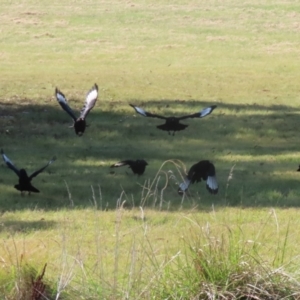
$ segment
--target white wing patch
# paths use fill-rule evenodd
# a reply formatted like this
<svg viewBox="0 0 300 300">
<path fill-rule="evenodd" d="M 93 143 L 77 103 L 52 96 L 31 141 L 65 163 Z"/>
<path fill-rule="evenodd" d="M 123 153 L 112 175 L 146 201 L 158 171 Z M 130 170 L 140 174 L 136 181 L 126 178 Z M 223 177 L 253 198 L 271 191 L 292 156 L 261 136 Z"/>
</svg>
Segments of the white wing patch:
<svg viewBox="0 0 300 300">
<path fill-rule="evenodd" d="M 145 111 L 144 110 L 140 108 L 135 106 L 136 107 L 134 107 L 137 112 L 142 115 L 146 117 L 147 116 Z"/>
<path fill-rule="evenodd" d="M 10 164 L 13 165 L 13 164 L 5 154 L 4 153 L 2 154 L 3 160 L 4 160 L 6 164 Z"/>
<path fill-rule="evenodd" d="M 86 97 L 85 103 L 82 109 L 80 114 L 80 118 L 85 119 L 88 114 L 93 107 L 94 107 L 97 100 L 98 94 L 98 87 L 96 83 L 93 88 L 89 91 Z"/>
<path fill-rule="evenodd" d="M 66 99 L 61 93 L 57 92 L 56 95 L 56 99 L 57 97 L 58 102 L 67 104 L 67 100 Z"/>
<path fill-rule="evenodd" d="M 200 116 L 198 117 L 202 118 L 200 117 L 205 117 L 206 116 L 212 112 L 212 108 L 210 107 L 208 107 L 206 108 L 201 111 L 200 112 Z"/>
<path fill-rule="evenodd" d="M 56 158 L 55 156 L 49 161 L 48 165 L 53 164 L 51 163 L 55 162 Z"/>
<path fill-rule="evenodd" d="M 219 189 L 218 188 L 218 185 L 215 177 L 208 176 L 207 181 L 207 185 L 210 189 L 215 190 Z"/>
<path fill-rule="evenodd" d="M 116 163 L 112 166 L 117 167 L 123 166 L 127 163 L 121 162 L 117 162 L 119 163 Z"/>
<path fill-rule="evenodd" d="M 95 100 L 95 98 L 96 100 L 98 96 L 98 92 L 97 89 L 93 89 L 87 94 L 86 101 L 88 103 Z"/>
<path fill-rule="evenodd" d="M 189 186 L 191 181 L 187 178 L 183 181 L 185 182 L 182 182 L 179 186 L 179 187 L 184 193 L 188 188 Z"/>
</svg>

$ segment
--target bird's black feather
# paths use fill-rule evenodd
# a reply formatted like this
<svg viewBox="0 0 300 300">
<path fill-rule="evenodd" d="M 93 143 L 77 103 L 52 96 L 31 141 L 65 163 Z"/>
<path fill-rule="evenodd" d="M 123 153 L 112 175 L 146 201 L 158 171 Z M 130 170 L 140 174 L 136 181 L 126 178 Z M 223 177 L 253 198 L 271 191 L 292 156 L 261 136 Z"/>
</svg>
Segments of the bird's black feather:
<svg viewBox="0 0 300 300">
<path fill-rule="evenodd" d="M 142 160 L 138 159 L 139 160 L 127 160 L 121 161 L 112 165 L 111 164 L 111 168 L 116 167 L 120 167 L 126 165 L 127 165 L 132 169 L 133 173 L 139 175 L 139 176 L 143 174 L 145 170 L 145 169 L 148 164 L 145 160 L 141 159 Z"/>
</svg>

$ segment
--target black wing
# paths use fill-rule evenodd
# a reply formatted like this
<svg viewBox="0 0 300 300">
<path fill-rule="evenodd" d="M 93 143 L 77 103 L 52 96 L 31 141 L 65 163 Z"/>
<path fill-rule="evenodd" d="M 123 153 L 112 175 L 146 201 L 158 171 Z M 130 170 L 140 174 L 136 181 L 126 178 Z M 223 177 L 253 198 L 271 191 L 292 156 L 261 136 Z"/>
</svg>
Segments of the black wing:
<svg viewBox="0 0 300 300">
<path fill-rule="evenodd" d="M 56 157 L 53 157 L 45 166 L 31 174 L 29 177 L 30 180 L 35 177 L 45 169 L 56 160 Z"/>
<path fill-rule="evenodd" d="M 214 167 L 213 163 L 209 162 L 207 170 L 207 175 L 210 176 L 214 176 L 216 175 L 215 166 Z"/>
<path fill-rule="evenodd" d="M 215 105 L 205 108 L 199 112 L 197 113 L 184 116 L 177 118 L 181 120 L 183 120 L 181 119 L 194 118 L 202 118 L 210 114 L 210 113 L 218 106 Z"/>
<path fill-rule="evenodd" d="M 201 181 L 201 179 L 206 180 L 207 178 L 207 176 L 214 176 L 215 174 L 215 170 L 214 166 L 210 161 L 206 160 L 202 160 L 195 164 L 189 169 L 187 177 L 193 182 L 197 181 Z"/>
<path fill-rule="evenodd" d="M 163 119 L 167 119 L 168 118 L 159 115 L 150 113 L 146 111 L 141 108 L 138 107 L 131 104 L 128 104 L 135 109 L 135 111 L 143 116 L 147 117 L 151 117 Z"/>
<path fill-rule="evenodd" d="M 68 104 L 68 103 L 63 93 L 57 88 L 55 90 L 55 95 L 58 102 L 63 109 L 64 110 L 69 114 L 74 121 L 77 119 L 74 113 Z"/>
<path fill-rule="evenodd" d="M 91 90 L 88 92 L 86 98 L 85 103 L 81 111 L 80 116 L 79 118 L 84 119 L 85 119 L 88 114 L 93 107 L 94 107 L 97 100 L 98 94 L 98 87 L 96 83 L 95 83 Z"/>
<path fill-rule="evenodd" d="M 14 166 L 14 165 L 4 153 L 3 149 L 1 149 L 1 153 L 4 161 L 8 167 L 9 168 L 14 171 L 17 175 L 18 177 L 20 174 L 20 170 Z"/>
</svg>

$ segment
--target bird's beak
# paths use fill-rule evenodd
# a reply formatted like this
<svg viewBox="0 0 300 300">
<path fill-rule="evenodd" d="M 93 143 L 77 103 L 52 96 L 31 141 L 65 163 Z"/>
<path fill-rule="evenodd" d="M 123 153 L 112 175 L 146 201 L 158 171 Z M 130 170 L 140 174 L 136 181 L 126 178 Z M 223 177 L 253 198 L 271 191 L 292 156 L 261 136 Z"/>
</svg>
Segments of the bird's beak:
<svg viewBox="0 0 300 300">
<path fill-rule="evenodd" d="M 183 189 L 182 191 L 181 188 L 178 188 L 178 193 L 179 195 L 183 195 L 184 193 Z"/>
</svg>

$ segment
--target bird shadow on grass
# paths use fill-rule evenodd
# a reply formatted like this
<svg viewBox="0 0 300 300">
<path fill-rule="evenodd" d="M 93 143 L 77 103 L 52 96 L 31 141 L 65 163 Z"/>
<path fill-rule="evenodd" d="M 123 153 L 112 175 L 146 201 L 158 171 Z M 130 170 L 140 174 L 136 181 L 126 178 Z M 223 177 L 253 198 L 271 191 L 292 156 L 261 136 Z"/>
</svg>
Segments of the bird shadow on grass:
<svg viewBox="0 0 300 300">
<path fill-rule="evenodd" d="M 1 221 L 0 232 L 19 233 L 29 233 L 34 231 L 47 230 L 55 227 L 57 223 L 54 221 L 48 221 L 42 218 L 40 220 L 36 221 L 32 221 L 14 220 L 6 220 L 6 219 L 2 217 L 3 218 Z"/>
<path fill-rule="evenodd" d="M 169 171 L 178 172 L 172 164 L 167 164 L 162 168 L 160 182 L 156 184 L 158 190 L 164 188 L 166 180 L 169 182 L 163 193 L 161 209 L 177 209 L 182 206 L 188 208 L 216 205 L 225 206 L 265 206 L 300 207 L 297 174 L 298 146 L 299 110 L 288 106 L 280 105 L 265 106 L 257 104 L 231 104 L 220 102 L 193 100 L 176 100 L 168 99 L 143 102 L 136 100 L 129 101 L 148 111 L 168 116 L 173 115 L 179 116 L 188 113 L 194 113 L 213 104 L 218 106 L 212 114 L 202 119 L 193 119 L 183 121 L 190 126 L 172 136 L 155 128 L 161 124 L 161 120 L 143 117 L 137 114 L 128 104 L 121 101 L 108 101 L 100 99 L 87 119 L 88 128 L 82 137 L 76 136 L 73 129 L 67 128 L 73 122 L 60 108 L 58 104 L 49 100 L 46 104 L 22 104 L 0 101 L 0 146 L 17 166 L 26 168 L 29 172 L 45 164 L 55 154 L 58 160 L 32 182 L 42 193 L 30 196 L 20 197 L 13 187 L 17 182 L 17 178 L 3 163 L 0 167 L 0 184 L 4 186 L 0 207 L 9 210 L 38 206 L 44 209 L 52 209 L 71 206 L 77 207 L 94 205 L 96 200 L 101 209 L 114 209 L 121 193 L 125 192 L 129 206 L 138 206 L 142 201 L 142 191 L 150 187 L 146 184 L 153 181 L 163 162 L 170 159 L 181 160 L 187 169 L 194 163 L 203 159 L 212 160 L 216 166 L 218 182 L 220 187 L 218 195 L 212 196 L 207 193 L 204 183 L 192 185 L 189 193 L 183 202 L 177 191 L 177 181 L 166 179 L 166 175 Z M 111 172 L 110 165 L 124 159 L 145 159 L 149 164 L 143 176 L 137 178 L 125 167 Z M 231 166 L 235 166 L 232 178 L 228 183 Z M 145 205 L 153 206 L 154 196 Z M 77 108 L 82 107 L 80 101 Z M 75 110 L 77 105 L 72 104 Z"/>
</svg>

